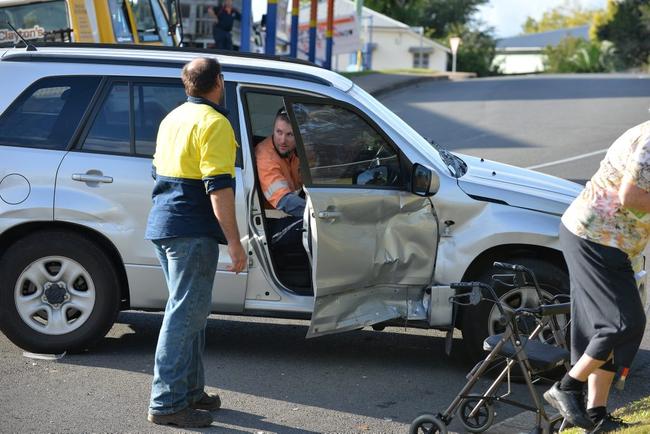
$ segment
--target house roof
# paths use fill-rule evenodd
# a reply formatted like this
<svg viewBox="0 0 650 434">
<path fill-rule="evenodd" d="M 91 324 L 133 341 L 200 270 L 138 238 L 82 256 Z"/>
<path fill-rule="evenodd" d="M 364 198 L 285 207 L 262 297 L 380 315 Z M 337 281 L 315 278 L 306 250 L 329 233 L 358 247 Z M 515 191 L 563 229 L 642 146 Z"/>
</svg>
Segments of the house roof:
<svg viewBox="0 0 650 434">
<path fill-rule="evenodd" d="M 589 24 L 577 27 L 567 28 L 537 33 L 504 38 L 497 41 L 496 49 L 502 51 L 522 49 L 542 49 L 548 46 L 556 46 L 565 38 L 570 36 L 576 38 L 589 39 Z"/>
</svg>

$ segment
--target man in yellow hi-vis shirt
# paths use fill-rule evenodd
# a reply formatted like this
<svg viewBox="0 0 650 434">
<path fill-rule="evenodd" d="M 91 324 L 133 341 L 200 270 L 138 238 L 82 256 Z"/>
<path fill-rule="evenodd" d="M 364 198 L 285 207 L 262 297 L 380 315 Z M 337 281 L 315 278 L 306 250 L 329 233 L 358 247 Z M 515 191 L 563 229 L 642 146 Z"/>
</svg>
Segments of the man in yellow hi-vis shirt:
<svg viewBox="0 0 650 434">
<path fill-rule="evenodd" d="M 160 125 L 153 164 L 155 183 L 152 208 L 149 215 L 145 237 L 153 242 L 167 282 L 169 296 L 155 354 L 154 376 L 148 418 L 149 422 L 187 427 L 209 426 L 213 420 L 209 411 L 220 409 L 220 397 L 204 392 L 204 376 L 202 359 L 205 337 L 205 328 L 211 305 L 211 293 L 218 260 L 219 244 L 227 244 L 232 263 L 229 270 L 238 273 L 246 267 L 246 254 L 241 244 L 235 214 L 235 161 L 237 145 L 232 127 L 226 117 L 227 111 L 219 105 L 223 92 L 224 84 L 219 63 L 215 59 L 201 58 L 186 64 L 182 72 L 182 78 L 188 98 L 187 102 L 170 112 Z"/>
</svg>

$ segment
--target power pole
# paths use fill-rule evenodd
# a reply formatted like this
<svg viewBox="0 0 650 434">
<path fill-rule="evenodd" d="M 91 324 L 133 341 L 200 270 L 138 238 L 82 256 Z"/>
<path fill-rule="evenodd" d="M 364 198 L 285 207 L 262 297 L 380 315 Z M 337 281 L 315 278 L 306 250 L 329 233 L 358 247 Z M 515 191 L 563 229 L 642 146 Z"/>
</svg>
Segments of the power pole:
<svg viewBox="0 0 650 434">
<path fill-rule="evenodd" d="M 311 0 L 310 18 L 309 25 L 309 61 L 315 64 L 316 56 L 317 29 L 318 7 L 318 0 Z"/>
<path fill-rule="evenodd" d="M 240 45 L 240 51 L 245 52 L 250 52 L 250 44 L 251 22 L 252 22 L 251 15 L 252 15 L 251 0 L 242 0 L 241 22 Z"/>
<path fill-rule="evenodd" d="M 298 46 L 299 20 L 300 0 L 292 0 L 291 19 L 291 24 L 290 47 L 290 56 L 297 59 Z"/>
<path fill-rule="evenodd" d="M 275 55 L 276 30 L 277 16 L 277 0 L 268 0 L 267 6 L 266 23 L 266 34 L 265 49 L 265 53 L 271 55 Z"/>
<path fill-rule="evenodd" d="M 326 51 L 325 62 L 324 66 L 328 69 L 332 69 L 333 38 L 333 32 L 334 10 L 334 0 L 328 0 L 327 22 L 326 39 Z"/>
</svg>

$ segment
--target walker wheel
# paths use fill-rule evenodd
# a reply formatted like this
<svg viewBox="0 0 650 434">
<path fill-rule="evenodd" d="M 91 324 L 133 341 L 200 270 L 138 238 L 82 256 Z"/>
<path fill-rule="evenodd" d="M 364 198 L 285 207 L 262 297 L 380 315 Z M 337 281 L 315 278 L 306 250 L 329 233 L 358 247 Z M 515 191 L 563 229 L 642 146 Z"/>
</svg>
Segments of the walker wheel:
<svg viewBox="0 0 650 434">
<path fill-rule="evenodd" d="M 447 434 L 447 428 L 445 424 L 436 416 L 428 413 L 424 413 L 415 418 L 411 424 L 409 430 L 409 434 Z"/>
<path fill-rule="evenodd" d="M 494 421 L 495 413 L 492 405 L 489 399 L 484 399 L 481 395 L 470 396 L 462 400 L 460 405 L 459 412 L 460 420 L 462 424 L 469 432 L 476 433 L 481 433 L 485 431 L 491 426 Z M 474 415 L 470 417 L 470 415 L 483 398 L 483 402 L 482 402 Z"/>
</svg>

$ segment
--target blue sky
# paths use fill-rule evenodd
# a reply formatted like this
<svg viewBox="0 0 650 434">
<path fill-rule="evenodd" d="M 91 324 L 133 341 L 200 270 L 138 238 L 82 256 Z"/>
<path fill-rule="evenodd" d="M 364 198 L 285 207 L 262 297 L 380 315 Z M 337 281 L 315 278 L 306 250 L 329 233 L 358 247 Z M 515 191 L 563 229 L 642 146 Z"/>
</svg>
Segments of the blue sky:
<svg viewBox="0 0 650 434">
<path fill-rule="evenodd" d="M 489 4 L 481 7 L 478 17 L 490 25 L 495 27 L 497 37 L 504 37 L 516 35 L 521 32 L 521 27 L 528 16 L 539 19 L 545 11 L 557 6 L 564 4 L 568 1 L 573 5 L 579 5 L 589 9 L 598 8 L 602 8 L 606 5 L 606 0 L 490 0 Z M 258 20 L 262 14 L 266 11 L 266 0 L 252 0 L 254 19 Z"/>
</svg>

